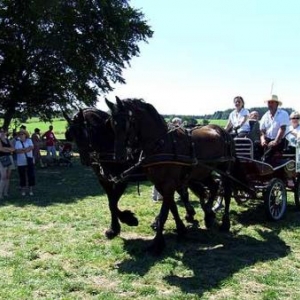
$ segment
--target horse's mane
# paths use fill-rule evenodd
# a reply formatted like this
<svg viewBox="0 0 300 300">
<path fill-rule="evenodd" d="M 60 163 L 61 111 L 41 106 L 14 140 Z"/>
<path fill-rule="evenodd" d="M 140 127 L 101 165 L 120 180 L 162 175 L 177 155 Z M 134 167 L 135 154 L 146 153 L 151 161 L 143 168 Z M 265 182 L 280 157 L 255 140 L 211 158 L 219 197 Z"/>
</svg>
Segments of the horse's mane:
<svg viewBox="0 0 300 300">
<path fill-rule="evenodd" d="M 106 112 L 105 112 L 93 107 L 87 107 L 89 108 L 84 108 L 82 109 L 73 116 L 73 121 L 78 122 L 82 122 L 86 121 L 86 118 L 88 118 L 88 122 L 92 125 L 97 126 L 99 122 L 100 121 L 104 122 L 109 116 L 110 115 Z"/>
<path fill-rule="evenodd" d="M 111 123 L 106 121 L 111 117 L 108 113 L 93 107 L 89 107 L 87 108 L 81 109 L 74 115 L 73 120 L 73 124 L 70 125 L 71 129 L 73 125 L 73 134 L 80 132 L 75 128 L 85 128 L 88 132 L 89 137 L 90 141 L 92 141 L 95 146 L 97 150 L 108 149 L 113 148 L 114 134 L 111 125 Z"/>
<path fill-rule="evenodd" d="M 132 98 L 125 98 L 127 99 L 123 99 L 123 103 L 126 108 L 132 110 L 133 112 L 141 110 L 139 111 L 142 111 L 143 110 L 148 112 L 152 118 L 158 122 L 163 124 L 166 128 L 167 126 L 167 124 L 163 117 L 157 111 L 152 104 L 148 103 L 145 102 L 144 99 Z"/>
<path fill-rule="evenodd" d="M 85 108 L 83 111 L 83 113 L 84 115 L 90 113 L 98 117 L 98 118 L 105 119 L 109 117 L 109 114 L 108 113 L 93 107 L 88 107 L 90 108 Z"/>
</svg>

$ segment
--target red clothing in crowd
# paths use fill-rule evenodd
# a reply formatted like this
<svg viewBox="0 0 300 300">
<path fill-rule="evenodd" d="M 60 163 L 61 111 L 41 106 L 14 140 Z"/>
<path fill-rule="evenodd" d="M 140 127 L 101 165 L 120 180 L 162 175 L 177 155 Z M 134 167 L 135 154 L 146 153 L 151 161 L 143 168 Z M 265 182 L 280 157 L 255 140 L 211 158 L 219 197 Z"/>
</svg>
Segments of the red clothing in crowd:
<svg viewBox="0 0 300 300">
<path fill-rule="evenodd" d="M 54 134 L 51 130 L 49 130 L 43 134 L 44 135 L 42 136 L 46 138 L 46 146 L 53 146 L 55 145 L 55 141 L 57 140 Z"/>
</svg>

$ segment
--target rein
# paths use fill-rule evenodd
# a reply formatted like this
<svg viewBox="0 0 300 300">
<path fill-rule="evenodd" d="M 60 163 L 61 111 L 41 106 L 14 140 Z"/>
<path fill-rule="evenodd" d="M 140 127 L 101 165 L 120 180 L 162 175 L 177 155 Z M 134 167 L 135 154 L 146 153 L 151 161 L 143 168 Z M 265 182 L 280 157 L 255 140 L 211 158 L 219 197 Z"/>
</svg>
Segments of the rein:
<svg viewBox="0 0 300 300">
<path fill-rule="evenodd" d="M 114 183 L 118 183 L 126 180 L 132 171 L 139 167 L 147 168 L 150 167 L 160 165 L 170 164 L 180 166 L 195 167 L 200 165 L 212 171 L 214 171 L 220 174 L 228 177 L 233 178 L 231 175 L 216 168 L 209 165 L 211 163 L 216 163 L 232 161 L 235 159 L 233 158 L 229 158 L 223 157 L 218 159 L 204 160 L 199 160 L 196 158 L 192 158 L 189 156 L 181 155 L 177 156 L 177 160 L 174 160 L 174 154 L 161 154 L 153 155 L 144 159 L 141 154 L 139 161 L 131 167 L 126 170 L 118 176 L 114 177 L 110 176 L 109 181 L 113 181 Z M 236 179 L 233 180 L 237 181 Z"/>
</svg>

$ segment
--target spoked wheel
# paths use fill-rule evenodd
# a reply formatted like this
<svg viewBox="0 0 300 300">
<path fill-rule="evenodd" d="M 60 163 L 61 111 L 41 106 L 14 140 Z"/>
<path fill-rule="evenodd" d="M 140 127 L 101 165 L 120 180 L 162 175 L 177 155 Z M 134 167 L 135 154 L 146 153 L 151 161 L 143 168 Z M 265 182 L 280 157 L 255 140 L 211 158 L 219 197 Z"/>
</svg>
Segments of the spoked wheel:
<svg viewBox="0 0 300 300">
<path fill-rule="evenodd" d="M 273 178 L 269 183 L 265 192 L 264 198 L 264 202 L 266 213 L 268 218 L 274 221 L 277 221 L 281 219 L 284 215 L 286 211 L 287 205 L 287 196 L 286 187 L 282 180 L 275 178 Z"/>
<path fill-rule="evenodd" d="M 298 175 L 295 181 L 294 193 L 294 197 L 296 208 L 296 209 L 300 211 L 300 175 Z"/>
</svg>

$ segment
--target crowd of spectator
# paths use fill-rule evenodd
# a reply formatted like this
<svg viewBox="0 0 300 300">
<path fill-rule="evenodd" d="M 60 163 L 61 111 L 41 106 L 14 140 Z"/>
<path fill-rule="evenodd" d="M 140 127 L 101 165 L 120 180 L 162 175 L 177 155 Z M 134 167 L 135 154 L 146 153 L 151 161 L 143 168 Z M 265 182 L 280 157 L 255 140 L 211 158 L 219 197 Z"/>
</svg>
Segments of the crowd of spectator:
<svg viewBox="0 0 300 300">
<path fill-rule="evenodd" d="M 31 136 L 27 130 L 25 124 L 19 127 L 19 131 L 15 130 L 12 131 L 11 136 L 8 135 L 8 131 L 4 128 L 0 128 L 0 200 L 5 197 L 9 197 L 9 187 L 11 174 L 13 170 L 17 170 L 19 179 L 19 185 L 18 187 L 22 196 L 26 196 L 27 193 L 30 197 L 34 195 L 34 187 L 36 183 L 35 172 L 36 165 L 42 168 L 47 167 L 47 163 L 51 160 L 58 160 L 57 155 L 57 149 L 61 149 L 62 146 L 59 143 L 53 131 L 53 125 L 49 126 L 49 129 L 42 136 L 39 128 L 35 128 L 34 132 Z M 45 145 L 46 155 L 44 156 L 41 155 L 41 150 Z"/>
</svg>

